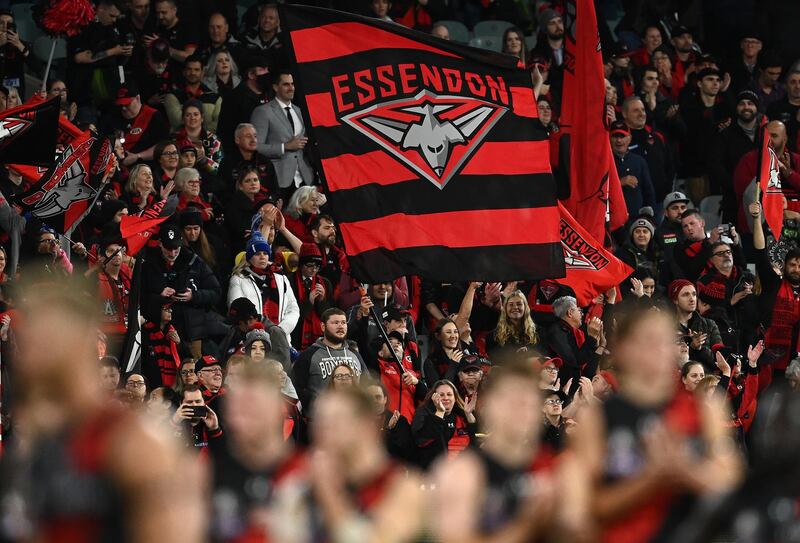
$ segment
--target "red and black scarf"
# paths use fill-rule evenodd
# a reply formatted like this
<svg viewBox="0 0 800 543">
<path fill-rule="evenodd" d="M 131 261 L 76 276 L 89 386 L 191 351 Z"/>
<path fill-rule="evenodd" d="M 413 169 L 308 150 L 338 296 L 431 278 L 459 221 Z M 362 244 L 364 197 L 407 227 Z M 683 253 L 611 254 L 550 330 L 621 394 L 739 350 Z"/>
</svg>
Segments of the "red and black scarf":
<svg viewBox="0 0 800 543">
<path fill-rule="evenodd" d="M 776 296 L 770 327 L 765 336 L 765 344 L 768 349 L 778 356 L 774 366 L 777 369 L 786 369 L 793 353 L 797 351 L 797 346 L 792 343 L 795 338 L 797 326 L 800 321 L 800 297 L 794 291 L 790 283 L 783 280 Z"/>
<path fill-rule="evenodd" d="M 301 344 L 299 348 L 302 350 L 313 344 L 317 337 L 319 337 L 322 323 L 315 309 L 312 304 L 312 309 L 306 314 L 302 323 L 302 327 Z M 327 290 L 317 274 L 311 278 L 311 283 L 308 289 L 305 286 L 301 272 L 297 271 L 294 278 L 297 286 L 298 300 L 298 304 L 302 307 L 304 303 L 308 300 L 310 293 L 315 289 L 317 285 L 322 285 L 323 289 Z M 330 293 L 326 292 L 326 296 Z"/>
<path fill-rule="evenodd" d="M 252 277 L 260 291 L 262 296 L 262 315 L 266 316 L 270 321 L 276 324 L 280 322 L 280 302 L 279 293 L 274 274 L 270 268 L 262 269 L 251 266 L 250 269 Z"/>
</svg>

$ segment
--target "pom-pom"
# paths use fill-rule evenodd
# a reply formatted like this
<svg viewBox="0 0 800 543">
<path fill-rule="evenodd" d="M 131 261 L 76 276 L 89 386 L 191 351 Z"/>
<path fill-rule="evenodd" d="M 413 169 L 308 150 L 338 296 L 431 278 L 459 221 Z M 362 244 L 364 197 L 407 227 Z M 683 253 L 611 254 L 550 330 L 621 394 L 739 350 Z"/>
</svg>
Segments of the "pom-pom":
<svg viewBox="0 0 800 543">
<path fill-rule="evenodd" d="M 252 330 L 257 329 L 264 330 L 265 328 L 263 324 L 264 323 L 258 322 L 254 323 L 250 326 L 251 331 Z"/>
<path fill-rule="evenodd" d="M 73 37 L 77 35 L 94 19 L 95 13 L 93 5 L 87 0 L 43 0 L 33 7 L 33 17 L 39 27 L 46 33 L 52 36 L 62 36 Z"/>
</svg>

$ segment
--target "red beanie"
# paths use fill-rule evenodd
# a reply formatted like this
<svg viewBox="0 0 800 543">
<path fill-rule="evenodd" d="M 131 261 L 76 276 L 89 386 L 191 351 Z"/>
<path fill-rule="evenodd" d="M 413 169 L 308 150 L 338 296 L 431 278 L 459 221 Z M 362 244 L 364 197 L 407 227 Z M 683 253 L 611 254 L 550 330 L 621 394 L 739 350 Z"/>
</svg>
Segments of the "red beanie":
<svg viewBox="0 0 800 543">
<path fill-rule="evenodd" d="M 685 279 L 679 279 L 672 281 L 669 285 L 668 290 L 668 294 L 671 301 L 676 302 L 681 291 L 684 287 L 689 286 L 694 286 L 693 283 Z"/>
<path fill-rule="evenodd" d="M 316 243 L 302 243 L 299 253 L 299 260 L 301 264 L 309 262 L 315 262 L 322 263 L 322 255 Z"/>
</svg>

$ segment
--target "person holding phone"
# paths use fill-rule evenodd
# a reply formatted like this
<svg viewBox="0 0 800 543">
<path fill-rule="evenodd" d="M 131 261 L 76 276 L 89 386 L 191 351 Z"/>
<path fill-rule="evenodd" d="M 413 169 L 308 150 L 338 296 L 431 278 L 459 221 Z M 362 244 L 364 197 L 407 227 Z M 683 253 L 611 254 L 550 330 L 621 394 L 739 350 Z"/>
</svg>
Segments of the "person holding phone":
<svg viewBox="0 0 800 543">
<path fill-rule="evenodd" d="M 2 79 L 2 85 L 7 88 L 16 88 L 21 96 L 24 96 L 25 85 L 24 68 L 30 53 L 29 45 L 24 42 L 18 34 L 13 15 L 8 11 L 0 11 L 0 75 Z"/>
<path fill-rule="evenodd" d="M 207 448 L 209 439 L 221 436 L 222 432 L 216 412 L 205 405 L 203 394 L 198 385 L 192 384 L 184 387 L 181 404 L 171 419 L 172 424 L 175 428 L 176 432 L 186 439 L 188 445 L 200 450 Z"/>
<path fill-rule="evenodd" d="M 207 335 L 206 316 L 220 298 L 221 290 L 219 282 L 210 267 L 198 256 L 187 247 L 182 246 L 182 230 L 174 223 L 165 223 L 159 231 L 159 246 L 148 248 L 142 268 L 142 314 L 149 322 L 160 322 L 162 308 L 164 304 L 172 302 L 172 321 L 181 340 L 189 343 L 193 358 L 200 358 L 202 354 L 202 343 Z"/>
</svg>

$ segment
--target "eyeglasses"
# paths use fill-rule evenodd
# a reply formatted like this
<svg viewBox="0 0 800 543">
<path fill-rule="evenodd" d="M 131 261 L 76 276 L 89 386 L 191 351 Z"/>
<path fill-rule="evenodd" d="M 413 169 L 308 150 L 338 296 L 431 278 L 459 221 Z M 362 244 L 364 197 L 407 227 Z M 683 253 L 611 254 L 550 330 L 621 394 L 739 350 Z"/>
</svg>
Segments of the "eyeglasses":
<svg viewBox="0 0 800 543">
<path fill-rule="evenodd" d="M 129 381 L 126 383 L 126 387 L 130 387 L 135 388 L 144 387 L 146 382 L 142 381 Z"/>
<path fill-rule="evenodd" d="M 353 376 L 346 374 L 338 374 L 340 375 L 335 375 L 333 376 L 334 380 L 342 381 L 347 380 L 352 380 Z"/>
<path fill-rule="evenodd" d="M 220 368 L 204 368 L 199 371 L 202 372 L 204 371 L 222 374 L 222 369 Z"/>
<path fill-rule="evenodd" d="M 557 373 L 558 372 L 558 368 L 554 366 L 545 366 L 544 365 L 543 370 L 546 371 L 553 373 Z"/>
<path fill-rule="evenodd" d="M 171 151 L 167 152 L 163 152 L 162 155 L 163 156 L 174 156 L 176 157 L 180 154 L 176 151 Z"/>
<path fill-rule="evenodd" d="M 193 370 L 181 370 L 180 373 L 183 376 L 188 376 L 193 374 L 196 372 Z"/>
<path fill-rule="evenodd" d="M 732 250 L 726 250 L 722 251 L 719 251 L 715 253 L 713 253 L 713 256 L 717 257 L 720 256 L 731 256 L 732 254 Z"/>
<path fill-rule="evenodd" d="M 549 399 L 544 402 L 546 406 L 547 405 L 559 406 L 563 404 L 563 401 L 558 399 Z"/>
</svg>

